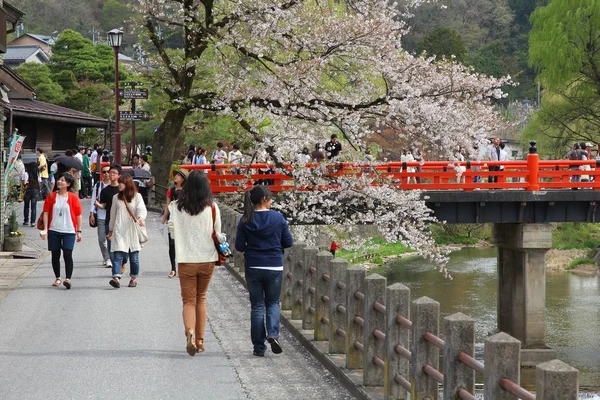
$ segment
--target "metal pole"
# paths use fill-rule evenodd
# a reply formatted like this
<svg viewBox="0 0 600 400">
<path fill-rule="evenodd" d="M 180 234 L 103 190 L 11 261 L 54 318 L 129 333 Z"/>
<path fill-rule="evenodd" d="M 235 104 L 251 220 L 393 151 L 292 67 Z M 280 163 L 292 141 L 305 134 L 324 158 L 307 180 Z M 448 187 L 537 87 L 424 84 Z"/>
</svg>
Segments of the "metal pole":
<svg viewBox="0 0 600 400">
<path fill-rule="evenodd" d="M 115 144 L 114 159 L 115 164 L 121 164 L 121 142 L 120 127 L 119 104 L 119 78 L 118 51 L 119 47 L 114 45 L 115 71 L 115 112 L 116 110 L 115 119 Z"/>
<path fill-rule="evenodd" d="M 135 141 L 136 125 L 136 121 L 134 120 L 131 125 L 132 135 L 132 139 L 131 137 L 132 143 L 132 155 L 136 153 L 137 153 L 136 148 Z M 131 103 L 131 109 L 134 115 L 135 115 L 136 109 L 136 100 L 132 98 Z M 136 86 L 132 87 L 135 88 L 135 87 Z"/>
</svg>

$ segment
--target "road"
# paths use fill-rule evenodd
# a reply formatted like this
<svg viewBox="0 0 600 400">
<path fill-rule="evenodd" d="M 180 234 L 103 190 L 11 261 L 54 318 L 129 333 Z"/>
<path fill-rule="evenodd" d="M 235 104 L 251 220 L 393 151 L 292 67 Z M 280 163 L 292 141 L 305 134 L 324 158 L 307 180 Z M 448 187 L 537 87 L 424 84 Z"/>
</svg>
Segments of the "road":
<svg viewBox="0 0 600 400">
<path fill-rule="evenodd" d="M 250 307 L 246 290 L 222 267 L 217 268 L 209 289 L 208 302 L 208 322 L 204 353 L 191 357 L 186 353 L 178 279 L 168 279 L 169 263 L 165 228 L 156 213 L 149 213 L 147 224 L 150 240 L 141 251 L 141 272 L 136 289 L 124 286 L 118 290 L 109 286 L 110 269 L 103 268 L 94 230 L 86 226 L 83 230 L 83 241 L 77 244 L 74 253 L 75 266 L 71 290 L 50 286 L 54 280 L 49 256 L 4 298 L 0 300 L 0 398 L 5 399 L 253 399 L 349 399 L 353 397 L 283 328 L 281 340 L 284 353 L 276 356 L 268 352 L 265 358 L 253 357 L 249 331 Z M 45 248 L 46 243 L 40 240 L 36 228 L 22 227 L 29 246 Z"/>
</svg>

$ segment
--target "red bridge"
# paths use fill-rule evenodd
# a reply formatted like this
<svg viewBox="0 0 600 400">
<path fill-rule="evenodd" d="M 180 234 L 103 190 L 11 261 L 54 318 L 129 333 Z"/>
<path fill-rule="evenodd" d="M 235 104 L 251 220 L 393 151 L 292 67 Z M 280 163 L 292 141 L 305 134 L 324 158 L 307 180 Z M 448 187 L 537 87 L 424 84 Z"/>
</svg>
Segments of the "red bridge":
<svg viewBox="0 0 600 400">
<path fill-rule="evenodd" d="M 247 190 L 257 183 L 268 183 L 272 192 L 296 190 L 337 190 L 336 177 L 351 177 L 372 178 L 370 185 L 378 185 L 386 182 L 400 190 L 412 190 L 435 191 L 445 190 L 469 192 L 479 189 L 540 191 L 550 189 L 587 189 L 600 190 L 600 161 L 540 160 L 538 154 L 529 154 L 526 161 L 481 161 L 459 162 L 438 161 L 416 162 L 354 163 L 346 162 L 324 163 L 309 163 L 302 167 L 313 170 L 316 177 L 321 177 L 320 181 L 305 187 L 297 187 L 292 176 L 294 168 L 293 164 L 287 164 L 272 173 L 266 173 L 269 169 L 268 164 L 257 164 L 239 165 L 227 164 L 183 165 L 182 168 L 193 170 L 205 170 L 211 182 L 213 193 L 229 193 Z M 576 177 L 577 182 L 572 182 L 572 177 Z M 499 166 L 503 170 L 494 170 Z M 463 173 L 458 176 L 459 171 Z"/>
</svg>

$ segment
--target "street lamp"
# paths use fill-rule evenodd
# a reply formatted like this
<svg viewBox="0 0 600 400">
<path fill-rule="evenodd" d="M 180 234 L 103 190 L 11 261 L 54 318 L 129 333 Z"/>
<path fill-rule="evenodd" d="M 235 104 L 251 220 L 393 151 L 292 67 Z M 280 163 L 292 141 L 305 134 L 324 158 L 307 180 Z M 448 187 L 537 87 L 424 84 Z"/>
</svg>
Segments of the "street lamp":
<svg viewBox="0 0 600 400">
<path fill-rule="evenodd" d="M 119 107 L 119 77 L 118 52 L 122 42 L 123 31 L 119 29 L 114 29 L 108 32 L 107 31 L 108 44 L 113 47 L 114 51 L 115 65 L 115 112 L 116 110 L 115 119 L 115 155 L 114 160 L 115 164 L 121 164 L 121 139 L 119 123 L 120 122 Z"/>
</svg>

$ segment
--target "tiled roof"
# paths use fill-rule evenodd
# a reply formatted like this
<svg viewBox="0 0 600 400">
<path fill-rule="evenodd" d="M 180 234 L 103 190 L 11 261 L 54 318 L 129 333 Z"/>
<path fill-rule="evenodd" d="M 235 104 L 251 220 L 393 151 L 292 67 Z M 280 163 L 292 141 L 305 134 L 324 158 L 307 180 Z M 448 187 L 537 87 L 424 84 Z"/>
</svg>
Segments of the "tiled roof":
<svg viewBox="0 0 600 400">
<path fill-rule="evenodd" d="M 4 61 L 24 61 L 32 55 L 41 50 L 40 46 L 36 45 L 8 45 L 7 50 L 4 56 Z"/>
<path fill-rule="evenodd" d="M 80 127 L 96 127 L 103 128 L 108 126 L 108 120 L 56 105 L 33 99 L 10 99 L 9 107 L 13 110 L 15 116 L 22 116 L 39 119 L 56 120 L 76 125 Z"/>
</svg>

